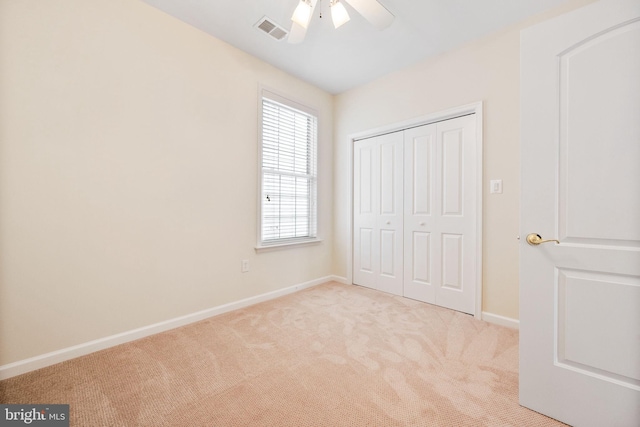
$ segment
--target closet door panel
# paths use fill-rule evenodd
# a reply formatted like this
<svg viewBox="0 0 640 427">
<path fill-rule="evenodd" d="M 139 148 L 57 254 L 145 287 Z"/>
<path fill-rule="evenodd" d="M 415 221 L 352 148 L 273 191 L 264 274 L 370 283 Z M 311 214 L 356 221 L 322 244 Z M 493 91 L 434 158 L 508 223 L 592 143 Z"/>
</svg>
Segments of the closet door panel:
<svg viewBox="0 0 640 427">
<path fill-rule="evenodd" d="M 437 124 L 437 155 L 439 160 L 437 168 L 437 179 L 438 183 L 436 202 L 440 214 L 435 218 L 434 238 L 440 242 L 439 261 L 440 271 L 434 281 L 438 283 L 435 289 L 435 304 L 470 314 L 475 313 L 476 283 L 476 262 L 475 255 L 478 231 L 476 222 L 477 186 L 476 182 L 477 172 L 475 116 L 471 115 L 444 121 Z"/>
<path fill-rule="evenodd" d="M 379 141 L 380 187 L 379 197 L 380 203 L 377 227 L 379 234 L 380 273 L 378 277 L 377 289 L 397 295 L 403 295 L 403 190 L 404 182 L 403 171 L 404 149 L 403 136 L 402 131 L 374 138 Z"/>
<path fill-rule="evenodd" d="M 436 125 L 432 124 L 404 131 L 405 151 L 404 172 L 405 180 L 404 251 L 404 296 L 414 299 L 431 303 L 435 303 L 435 293 L 433 279 L 433 272 L 437 267 L 433 258 L 437 251 L 434 247 L 433 231 L 435 226 L 434 217 L 434 211 L 436 142 Z"/>
<path fill-rule="evenodd" d="M 354 246 L 353 250 L 354 268 L 354 283 L 360 285 L 399 295 L 403 293 L 403 186 L 402 163 L 404 158 L 402 132 L 356 141 L 354 147 Z"/>
<path fill-rule="evenodd" d="M 376 165 L 380 160 L 374 144 L 369 140 L 355 143 L 354 150 L 354 246 L 353 250 L 354 270 L 354 283 L 376 289 L 376 277 L 379 273 L 377 248 L 378 244 L 378 237 L 376 229 L 377 218 L 376 207 L 378 203 L 377 198 L 378 190 L 379 172 Z"/>
</svg>

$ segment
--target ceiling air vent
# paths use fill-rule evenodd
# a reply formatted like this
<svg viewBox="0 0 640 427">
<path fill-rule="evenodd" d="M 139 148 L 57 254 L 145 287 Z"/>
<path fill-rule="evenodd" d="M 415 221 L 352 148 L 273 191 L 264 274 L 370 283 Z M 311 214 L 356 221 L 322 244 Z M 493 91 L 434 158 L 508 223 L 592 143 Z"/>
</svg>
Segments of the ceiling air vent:
<svg viewBox="0 0 640 427">
<path fill-rule="evenodd" d="M 265 16 L 258 21 L 254 26 L 260 30 L 267 34 L 273 38 L 279 41 L 286 37 L 289 32 L 269 18 Z"/>
</svg>

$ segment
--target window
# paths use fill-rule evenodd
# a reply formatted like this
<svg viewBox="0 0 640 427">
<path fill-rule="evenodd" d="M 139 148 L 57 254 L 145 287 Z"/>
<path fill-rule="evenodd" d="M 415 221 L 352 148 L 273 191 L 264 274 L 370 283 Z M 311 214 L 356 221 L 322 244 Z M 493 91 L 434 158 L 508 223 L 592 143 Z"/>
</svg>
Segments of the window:
<svg viewBox="0 0 640 427">
<path fill-rule="evenodd" d="M 279 245 L 307 241 L 316 239 L 317 225 L 316 204 L 317 182 L 316 166 L 317 118 L 312 110 L 265 91 L 262 98 L 261 143 L 261 217 L 259 246 Z"/>
</svg>

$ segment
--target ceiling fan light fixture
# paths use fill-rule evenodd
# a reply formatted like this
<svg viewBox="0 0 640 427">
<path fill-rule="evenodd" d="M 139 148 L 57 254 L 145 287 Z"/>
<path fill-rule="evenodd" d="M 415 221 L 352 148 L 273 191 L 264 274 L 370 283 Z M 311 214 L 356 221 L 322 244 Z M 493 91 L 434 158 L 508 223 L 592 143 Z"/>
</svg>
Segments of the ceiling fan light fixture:
<svg viewBox="0 0 640 427">
<path fill-rule="evenodd" d="M 348 13 L 344 6 L 339 0 L 334 0 L 330 5 L 332 20 L 336 29 L 342 25 L 350 20 Z"/>
<path fill-rule="evenodd" d="M 292 16 L 292 21 L 298 24 L 304 28 L 307 29 L 311 17 L 312 7 L 309 0 L 300 0 L 300 1 L 294 12 Z"/>
</svg>

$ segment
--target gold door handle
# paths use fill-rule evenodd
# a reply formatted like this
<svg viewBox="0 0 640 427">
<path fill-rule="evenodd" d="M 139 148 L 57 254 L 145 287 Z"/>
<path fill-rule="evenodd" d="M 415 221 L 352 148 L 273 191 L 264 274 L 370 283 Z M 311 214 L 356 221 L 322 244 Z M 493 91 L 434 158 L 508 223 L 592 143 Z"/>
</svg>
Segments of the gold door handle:
<svg viewBox="0 0 640 427">
<path fill-rule="evenodd" d="M 527 234 L 526 240 L 529 245 L 535 246 L 539 245 L 543 243 L 552 242 L 556 242 L 556 244 L 560 244 L 561 243 L 557 240 L 553 239 L 543 240 L 541 236 L 538 234 L 532 233 L 528 235 Z"/>
</svg>

